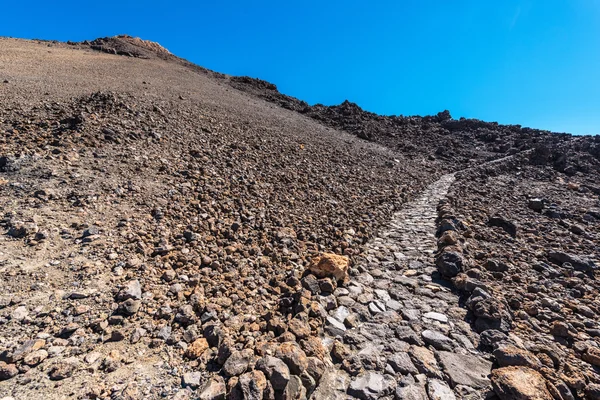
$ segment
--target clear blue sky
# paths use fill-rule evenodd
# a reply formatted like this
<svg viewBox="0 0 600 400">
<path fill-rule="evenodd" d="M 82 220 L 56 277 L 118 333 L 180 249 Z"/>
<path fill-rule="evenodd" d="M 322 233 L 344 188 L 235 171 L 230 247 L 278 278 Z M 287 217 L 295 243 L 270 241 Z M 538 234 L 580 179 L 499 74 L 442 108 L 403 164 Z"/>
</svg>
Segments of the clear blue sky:
<svg viewBox="0 0 600 400">
<path fill-rule="evenodd" d="M 383 114 L 433 114 L 448 108 L 456 119 L 461 116 L 574 133 L 600 133 L 600 0 L 470 0 L 292 1 L 153 1 L 103 0 L 98 2 L 78 1 L 28 1 L 6 0 L 2 6 L 1 36 L 79 41 L 124 33 L 159 42 L 175 54 L 208 68 L 225 73 L 258 77 L 275 83 L 281 91 L 312 103 L 337 104 L 348 98 L 368 110 Z"/>
</svg>

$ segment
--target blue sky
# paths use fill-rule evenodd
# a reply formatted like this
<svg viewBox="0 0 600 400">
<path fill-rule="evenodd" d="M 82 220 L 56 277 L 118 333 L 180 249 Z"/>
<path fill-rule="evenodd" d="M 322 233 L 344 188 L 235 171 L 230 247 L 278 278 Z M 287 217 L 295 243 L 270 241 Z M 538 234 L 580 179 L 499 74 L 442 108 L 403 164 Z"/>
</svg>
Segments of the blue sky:
<svg viewBox="0 0 600 400">
<path fill-rule="evenodd" d="M 473 0 L 289 1 L 150 1 L 104 0 L 100 2 L 70 1 L 25 1 L 7 0 L 2 6 L 1 36 L 79 41 L 124 33 L 159 42 L 175 54 L 208 68 L 225 73 L 258 77 L 275 83 L 281 91 L 312 103 L 336 104 L 348 99 L 371 111 L 383 114 L 433 114 L 448 108 L 455 118 L 462 116 L 570 133 L 600 133 L 600 0 L 507 0 L 499 1 Z"/>
</svg>

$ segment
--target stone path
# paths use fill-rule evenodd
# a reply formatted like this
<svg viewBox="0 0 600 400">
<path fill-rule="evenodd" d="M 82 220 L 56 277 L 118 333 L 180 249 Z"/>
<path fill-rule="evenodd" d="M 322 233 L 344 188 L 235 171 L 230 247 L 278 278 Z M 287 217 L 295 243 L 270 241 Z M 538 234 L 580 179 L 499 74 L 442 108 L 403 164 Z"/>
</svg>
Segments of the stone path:
<svg viewBox="0 0 600 400">
<path fill-rule="evenodd" d="M 387 230 L 369 244 L 366 258 L 359 262 L 347 287 L 336 289 L 337 306 L 330 311 L 326 324 L 326 344 L 330 346 L 334 367 L 324 375 L 312 399 L 455 399 L 483 399 L 489 385 L 488 376 L 492 363 L 474 348 L 479 339 L 465 320 L 466 310 L 458 305 L 458 296 L 450 291 L 446 282 L 436 279 L 437 272 L 433 262 L 433 254 L 437 249 L 435 233 L 436 208 L 454 180 L 454 175 L 446 175 L 426 189 L 419 198 L 409 203 L 394 216 Z"/>
</svg>

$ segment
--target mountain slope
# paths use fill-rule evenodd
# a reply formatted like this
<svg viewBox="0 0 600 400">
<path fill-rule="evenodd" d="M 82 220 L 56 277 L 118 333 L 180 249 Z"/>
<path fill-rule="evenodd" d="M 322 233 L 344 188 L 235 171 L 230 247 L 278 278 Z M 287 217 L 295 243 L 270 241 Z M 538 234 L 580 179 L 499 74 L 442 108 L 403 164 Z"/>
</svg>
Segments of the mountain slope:
<svg viewBox="0 0 600 400">
<path fill-rule="evenodd" d="M 273 84 L 246 77 L 232 77 L 207 70 L 174 56 L 159 45 L 122 35 L 77 44 L 0 38 L 0 225 L 0 271 L 5 287 L 0 297 L 0 396 L 20 398 L 154 398 L 334 398 L 391 398 L 409 393 L 433 397 L 443 395 L 475 399 L 532 389 L 522 382 L 532 378 L 547 398 L 596 398 L 598 355 L 596 271 L 600 225 L 598 214 L 600 140 L 595 137 L 579 137 L 473 120 L 453 120 L 446 111 L 431 117 L 377 116 L 347 102 L 337 106 L 310 105 L 278 92 Z M 318 260 L 351 265 L 347 273 L 326 277 Z M 454 370 L 468 370 L 465 359 L 493 376 L 457 376 Z M 436 233 L 431 215 L 441 197 Z M 438 243 L 439 251 L 434 261 L 430 248 Z"/>
</svg>

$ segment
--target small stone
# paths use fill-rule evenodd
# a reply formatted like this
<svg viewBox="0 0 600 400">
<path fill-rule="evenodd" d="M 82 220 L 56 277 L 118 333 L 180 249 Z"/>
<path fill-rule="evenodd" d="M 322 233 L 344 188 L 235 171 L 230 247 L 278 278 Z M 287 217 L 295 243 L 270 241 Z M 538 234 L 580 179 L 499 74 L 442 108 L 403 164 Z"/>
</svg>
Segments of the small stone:
<svg viewBox="0 0 600 400">
<path fill-rule="evenodd" d="M 133 298 L 129 298 L 120 304 L 118 309 L 119 313 L 128 316 L 132 316 L 136 314 L 139 310 L 141 306 L 141 301 L 139 300 L 134 300 Z"/>
<path fill-rule="evenodd" d="M 18 375 L 19 372 L 15 364 L 8 364 L 2 361 L 0 361 L 0 381 L 2 381 L 10 379 Z"/>
<path fill-rule="evenodd" d="M 167 325 L 163 327 L 159 329 L 160 330 L 156 333 L 156 337 L 159 339 L 166 341 L 170 338 L 172 330 L 172 327 L 169 325 Z"/>
<path fill-rule="evenodd" d="M 347 329 L 345 325 L 337 319 L 331 316 L 328 316 L 325 322 L 325 330 L 331 337 L 343 336 Z"/>
<path fill-rule="evenodd" d="M 529 367 L 536 370 L 542 367 L 542 365 L 538 358 L 527 350 L 522 349 L 510 344 L 499 344 L 493 352 L 493 354 L 497 362 L 500 367 L 517 366 Z"/>
<path fill-rule="evenodd" d="M 424 347 L 418 346 L 412 346 L 409 350 L 409 354 L 414 364 L 420 372 L 430 377 L 435 378 L 441 378 L 441 373 L 440 368 L 433 353 L 428 349 Z"/>
<path fill-rule="evenodd" d="M 544 200 L 539 198 L 533 198 L 528 201 L 528 207 L 533 210 L 537 212 L 539 212 L 543 211 L 544 207 Z"/>
<path fill-rule="evenodd" d="M 306 390 L 304 386 L 300 377 L 296 376 L 291 376 L 291 378 L 283 393 L 283 399 L 306 399 Z"/>
<path fill-rule="evenodd" d="M 201 383 L 202 376 L 201 372 L 195 371 L 191 372 L 190 372 L 183 374 L 182 379 L 182 386 L 185 387 L 189 387 L 192 389 L 197 389 L 200 385 L 200 381 Z"/>
<path fill-rule="evenodd" d="M 380 313 L 385 312 L 385 305 L 380 301 L 376 300 L 369 303 L 368 309 L 372 314 L 376 314 Z"/>
<path fill-rule="evenodd" d="M 48 357 L 48 353 L 46 350 L 40 349 L 41 350 L 34 351 L 25 356 L 23 360 L 24 363 L 29 366 L 35 366 L 39 364 L 43 361 Z"/>
<path fill-rule="evenodd" d="M 401 386 L 399 385 L 396 390 L 395 396 L 396 400 L 429 400 L 428 395 L 424 387 L 416 384 L 409 384 L 411 385 Z"/>
<path fill-rule="evenodd" d="M 256 368 L 264 373 L 275 391 L 280 391 L 284 390 L 290 379 L 290 371 L 286 364 L 281 360 L 275 357 L 267 356 L 257 361 Z"/>
<path fill-rule="evenodd" d="M 463 262 L 464 264 L 463 256 L 459 253 L 455 251 L 451 251 L 447 250 L 451 247 L 447 247 L 437 256 L 436 260 L 436 264 L 438 271 L 441 275 L 445 277 L 450 278 L 454 277 L 463 271 Z"/>
<path fill-rule="evenodd" d="M 241 351 L 234 351 L 224 364 L 222 370 L 224 374 L 231 377 L 240 375 L 244 373 L 248 368 L 254 352 L 250 349 L 246 349 Z"/>
<path fill-rule="evenodd" d="M 324 373 L 316 389 L 311 398 L 315 399 L 340 400 L 345 400 L 349 397 L 345 394 L 349 385 L 350 379 L 347 373 L 341 370 L 331 369 Z"/>
<path fill-rule="evenodd" d="M 295 375 L 299 375 L 307 368 L 308 362 L 306 355 L 302 350 L 297 343 L 293 342 L 287 342 L 281 344 L 278 348 L 276 353 L 276 357 L 282 360 L 289 368 L 291 373 Z"/>
<path fill-rule="evenodd" d="M 315 357 L 321 360 L 323 360 L 327 352 L 320 337 L 311 336 L 306 339 L 300 342 L 302 348 L 307 356 L 311 357 Z"/>
<path fill-rule="evenodd" d="M 129 299 L 138 299 L 138 300 L 142 298 L 142 291 L 140 282 L 137 279 L 132 281 L 128 282 L 121 292 L 119 294 L 119 299 L 123 301 Z"/>
<path fill-rule="evenodd" d="M 267 387 L 267 381 L 265 376 L 262 371 L 256 370 L 248 372 L 239 377 L 238 385 L 244 399 L 251 400 L 262 400 L 264 392 Z"/>
<path fill-rule="evenodd" d="M 454 342 L 448 337 L 439 332 L 431 330 L 424 330 L 421 335 L 425 343 L 429 344 L 439 350 L 451 350 L 454 346 Z"/>
<path fill-rule="evenodd" d="M 424 319 L 429 319 L 444 323 L 448 323 L 448 317 L 445 315 L 440 313 L 434 312 L 428 312 L 422 315 Z"/>
<path fill-rule="evenodd" d="M 72 376 L 77 367 L 77 359 L 67 359 L 65 360 L 61 360 L 56 362 L 52 365 L 48 371 L 48 375 L 51 380 L 62 380 L 68 378 Z"/>
<path fill-rule="evenodd" d="M 428 383 L 427 387 L 427 391 L 429 395 L 430 400 L 452 400 L 457 399 L 452 389 L 444 382 L 438 379 L 431 379 Z"/>
<path fill-rule="evenodd" d="M 587 362 L 597 367 L 600 367 L 600 348 L 594 347 L 590 347 L 586 350 L 588 351 L 582 355 L 582 359 Z"/>
<path fill-rule="evenodd" d="M 18 306 L 11 314 L 11 319 L 20 322 L 27 318 L 29 314 L 29 313 L 28 309 L 24 306 Z"/>
<path fill-rule="evenodd" d="M 226 385 L 224 379 L 220 376 L 217 375 L 210 378 L 202 387 L 199 391 L 198 400 L 224 400 L 226 393 Z"/>
<path fill-rule="evenodd" d="M 302 320 L 298 318 L 293 318 L 288 324 L 289 329 L 297 338 L 302 339 L 309 337 L 311 335 L 311 331 L 310 327 L 307 322 Z"/>
<path fill-rule="evenodd" d="M 134 344 L 140 341 L 141 339 L 142 338 L 146 336 L 147 332 L 144 328 L 136 328 L 132 333 L 130 339 L 130 343 L 133 344 Z"/>
<path fill-rule="evenodd" d="M 392 393 L 396 385 L 396 381 L 388 375 L 383 375 L 372 371 L 368 371 L 358 376 L 355 380 L 351 382 L 348 390 L 348 394 L 363 400 L 375 400 Z"/>
<path fill-rule="evenodd" d="M 407 374 L 411 374 L 413 375 L 418 373 L 417 369 L 411 360 L 409 354 L 402 352 L 393 354 L 389 357 L 387 361 L 392 367 L 395 372 L 400 373 L 405 375 Z"/>
<path fill-rule="evenodd" d="M 88 353 L 84 358 L 84 361 L 89 364 L 93 364 L 98 360 L 99 360 L 102 355 L 101 353 L 97 352 L 90 352 L 92 353 Z"/>
<path fill-rule="evenodd" d="M 197 338 L 187 349 L 185 354 L 188 358 L 195 359 L 201 357 L 204 352 L 209 348 L 209 344 L 205 338 Z"/>
</svg>

